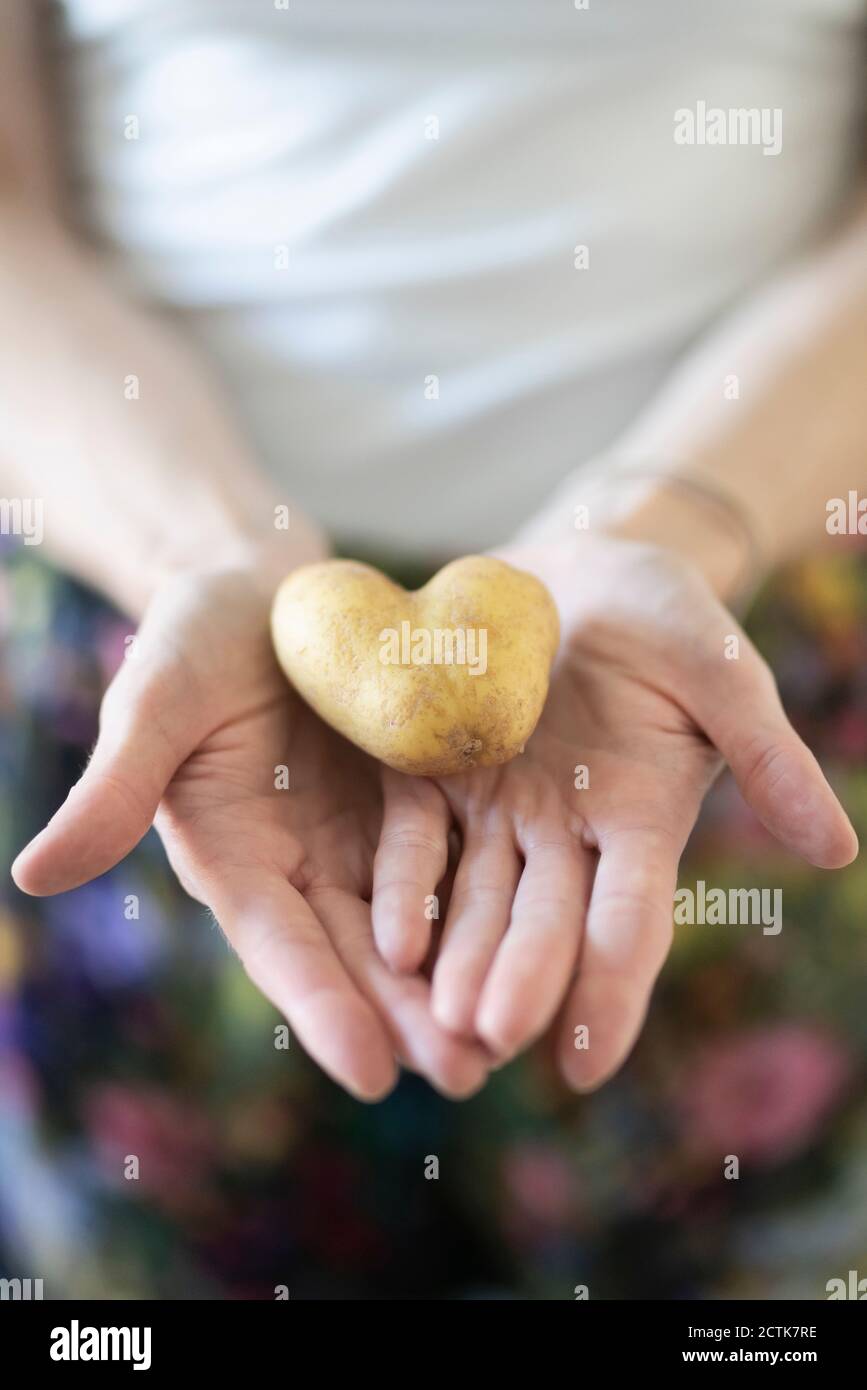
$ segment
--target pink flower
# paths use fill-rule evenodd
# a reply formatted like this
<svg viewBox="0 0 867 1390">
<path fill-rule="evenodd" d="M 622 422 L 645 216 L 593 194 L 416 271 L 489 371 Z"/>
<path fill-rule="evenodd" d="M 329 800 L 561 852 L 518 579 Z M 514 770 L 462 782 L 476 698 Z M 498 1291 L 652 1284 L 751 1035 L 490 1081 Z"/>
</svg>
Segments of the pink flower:
<svg viewBox="0 0 867 1390">
<path fill-rule="evenodd" d="M 557 1150 L 546 1145 L 526 1143 L 513 1148 L 507 1153 L 504 1163 L 504 1178 L 509 1197 L 525 1215 L 542 1224 L 558 1226 L 574 1214 L 574 1186 L 571 1170 L 561 1154 Z"/>
<path fill-rule="evenodd" d="M 858 708 L 851 708 L 838 717 L 833 729 L 833 735 L 836 748 L 840 755 L 855 760 L 863 759 L 867 754 L 867 718 Z"/>
<path fill-rule="evenodd" d="M 169 1208 L 188 1199 L 205 1180 L 213 1152 L 212 1136 L 207 1118 L 169 1093 L 152 1086 L 127 1087 L 108 1083 L 90 1096 L 87 1107 L 88 1126 L 102 1167 L 112 1182 L 121 1184 L 129 1158 L 137 1159 L 137 1186 Z"/>
<path fill-rule="evenodd" d="M 805 1147 L 844 1089 L 852 1071 L 848 1056 L 838 1041 L 806 1024 L 788 1023 L 724 1039 L 699 1056 L 684 1079 L 680 1111 L 688 1143 L 704 1156 L 732 1154 L 762 1166 L 784 1161 Z"/>
</svg>

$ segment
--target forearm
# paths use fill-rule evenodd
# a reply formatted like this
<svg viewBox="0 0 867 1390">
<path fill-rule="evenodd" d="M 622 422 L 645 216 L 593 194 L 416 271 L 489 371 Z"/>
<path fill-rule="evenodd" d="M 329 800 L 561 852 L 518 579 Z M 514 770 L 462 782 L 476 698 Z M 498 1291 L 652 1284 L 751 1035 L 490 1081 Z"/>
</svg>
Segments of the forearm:
<svg viewBox="0 0 867 1390">
<path fill-rule="evenodd" d="M 296 564 L 321 556 L 325 548 L 320 532 L 283 496 L 277 495 L 263 475 L 195 354 L 166 326 L 114 294 L 90 259 L 43 210 L 8 197 L 0 203 L 0 319 L 11 328 L 0 340 L 0 491 L 4 496 L 32 498 L 42 505 L 45 553 L 133 614 L 140 613 L 155 585 L 169 572 L 188 567 L 214 568 L 249 561 L 261 569 L 266 584 Z M 281 529 L 285 516 L 274 508 L 289 506 L 289 530 Z"/>
<path fill-rule="evenodd" d="M 827 501 L 867 485 L 867 216 L 863 211 L 836 243 L 772 287 L 693 352 L 660 395 L 610 451 L 598 486 L 579 471 L 524 530 L 522 539 L 538 541 L 568 532 L 582 503 L 589 507 L 589 525 L 638 539 L 655 540 L 681 552 L 700 566 L 720 593 L 729 593 L 742 573 L 746 556 L 743 539 L 710 500 L 715 494 L 741 516 L 766 570 L 826 539 Z M 708 497 L 659 481 L 667 473 L 682 473 L 708 488 Z"/>
</svg>

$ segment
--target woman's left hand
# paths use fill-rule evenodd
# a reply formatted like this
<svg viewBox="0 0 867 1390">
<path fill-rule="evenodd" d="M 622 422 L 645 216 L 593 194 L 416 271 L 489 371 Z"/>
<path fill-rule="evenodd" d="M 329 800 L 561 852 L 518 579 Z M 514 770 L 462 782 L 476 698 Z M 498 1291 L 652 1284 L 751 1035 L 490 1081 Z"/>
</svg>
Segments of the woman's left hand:
<svg viewBox="0 0 867 1390">
<path fill-rule="evenodd" d="M 373 924 L 379 948 L 395 969 L 414 970 L 430 948 L 429 898 L 443 879 L 449 831 L 456 824 L 462 844 L 433 975 L 433 1010 L 438 1022 L 457 1034 L 480 1037 L 499 1056 L 507 1059 L 543 1032 L 561 1009 L 558 1046 L 562 1072 L 576 1089 L 590 1089 L 608 1078 L 625 1059 L 642 1024 L 652 987 L 670 946 L 678 863 L 706 790 L 727 761 L 745 798 L 771 832 L 790 849 L 821 868 L 843 867 L 858 853 L 855 833 L 814 758 L 785 717 L 771 671 L 698 572 L 665 550 L 630 541 L 588 537 L 580 549 L 501 552 L 501 557 L 546 579 L 560 608 L 563 637 L 542 719 L 522 755 L 502 767 L 480 769 L 436 781 L 384 771 L 385 815 L 374 871 Z M 576 1047 L 576 1028 L 587 1027 L 587 1046 Z"/>
</svg>

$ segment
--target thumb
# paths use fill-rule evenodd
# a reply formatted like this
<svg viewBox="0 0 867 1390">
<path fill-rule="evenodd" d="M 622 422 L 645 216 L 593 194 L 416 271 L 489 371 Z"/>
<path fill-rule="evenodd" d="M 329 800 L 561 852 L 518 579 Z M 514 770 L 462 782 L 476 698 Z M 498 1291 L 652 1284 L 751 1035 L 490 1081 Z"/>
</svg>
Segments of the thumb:
<svg viewBox="0 0 867 1390">
<path fill-rule="evenodd" d="M 136 655 L 128 657 L 106 692 L 100 715 L 100 730 L 95 749 L 85 772 L 45 828 L 19 854 L 12 867 L 12 877 L 22 892 L 42 896 L 73 889 L 114 867 L 139 843 L 152 824 L 160 800 L 177 767 L 191 752 L 195 741 L 182 726 L 182 712 L 190 706 L 180 689 L 178 669 L 165 666 L 157 672 Z"/>
<path fill-rule="evenodd" d="M 693 700 L 693 714 L 729 765 L 742 794 L 769 831 L 787 847 L 816 866 L 831 869 L 847 866 L 858 854 L 858 841 L 853 827 L 811 751 L 794 730 L 783 709 L 772 672 L 746 637 L 741 635 L 741 660 L 723 663 L 713 682 L 706 682 L 703 701 Z"/>
</svg>

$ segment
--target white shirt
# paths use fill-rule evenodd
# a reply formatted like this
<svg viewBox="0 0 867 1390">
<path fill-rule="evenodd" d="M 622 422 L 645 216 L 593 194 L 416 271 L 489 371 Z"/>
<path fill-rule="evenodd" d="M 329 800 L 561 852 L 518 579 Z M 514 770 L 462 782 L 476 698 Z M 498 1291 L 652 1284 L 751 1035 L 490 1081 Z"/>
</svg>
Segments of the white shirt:
<svg viewBox="0 0 867 1390">
<path fill-rule="evenodd" d="M 103 247 L 107 265 L 129 289 L 164 306 L 214 363 L 264 466 L 290 496 L 342 537 L 422 552 L 469 551 L 503 539 L 527 518 L 566 473 L 616 439 L 688 347 L 727 307 L 827 228 L 853 181 L 862 90 L 863 0 L 591 0 L 587 11 L 566 0 L 300 0 L 278 9 L 272 0 L 64 0 L 60 55 L 69 97 L 70 161 L 80 218 Z M 759 144 L 681 144 L 675 137 L 678 111 L 699 112 L 699 106 L 781 111 L 781 150 L 767 155 Z"/>
</svg>

